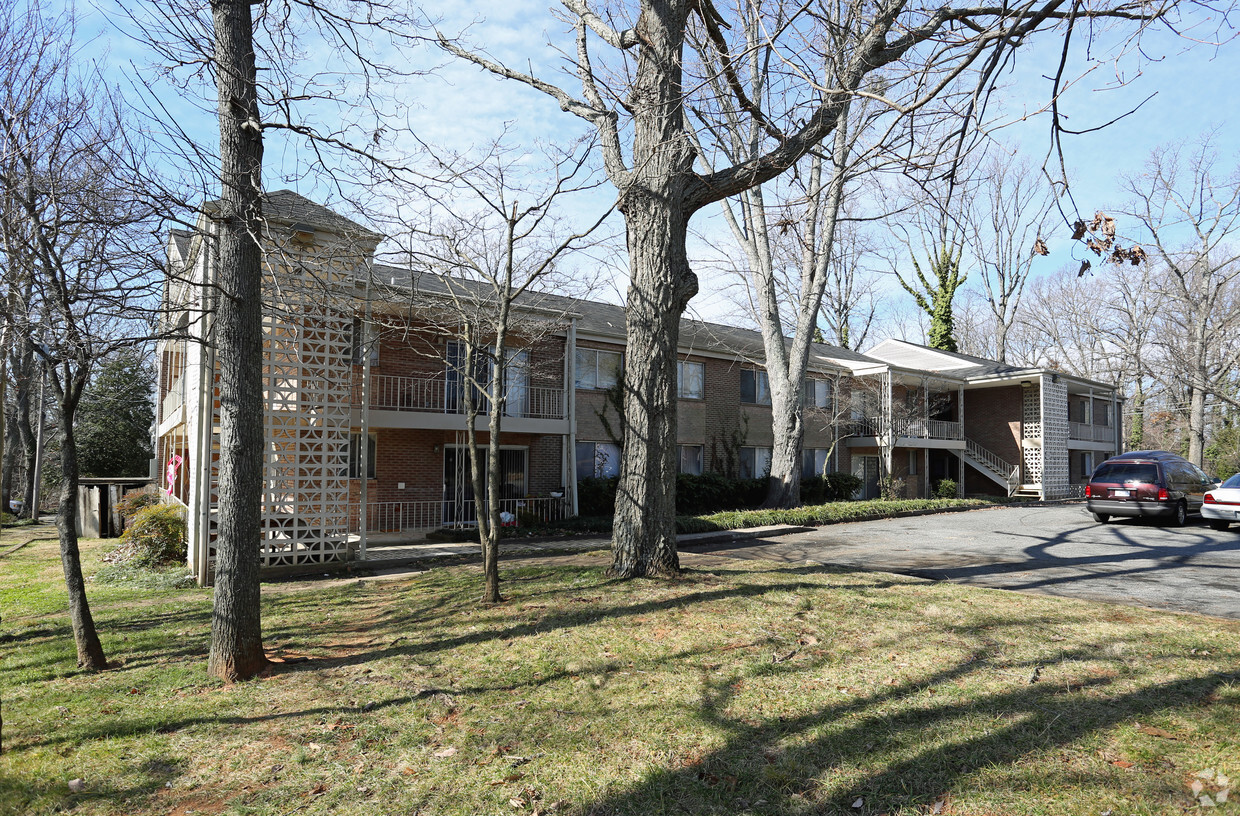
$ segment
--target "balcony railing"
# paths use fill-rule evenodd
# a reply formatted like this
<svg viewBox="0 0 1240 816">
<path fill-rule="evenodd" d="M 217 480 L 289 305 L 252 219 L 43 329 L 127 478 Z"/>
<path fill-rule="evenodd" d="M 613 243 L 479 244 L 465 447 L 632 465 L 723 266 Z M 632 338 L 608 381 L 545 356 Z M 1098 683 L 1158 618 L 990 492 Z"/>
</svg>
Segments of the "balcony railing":
<svg viewBox="0 0 1240 816">
<path fill-rule="evenodd" d="M 1109 442 L 1114 441 L 1115 427 L 1108 425 L 1069 422 L 1069 438 L 1078 441 Z"/>
<path fill-rule="evenodd" d="M 465 410 L 464 387 L 458 382 L 450 382 L 442 378 L 424 378 L 383 375 L 374 375 L 371 379 L 370 408 L 381 410 L 462 414 Z M 564 389 L 522 385 L 512 385 L 507 389 L 504 416 L 537 419 L 563 419 L 565 415 Z M 361 405 L 361 385 L 356 383 L 353 390 L 353 404 Z M 480 393 L 476 399 L 481 413 L 485 413 L 489 401 Z"/>
<path fill-rule="evenodd" d="M 897 437 L 925 439 L 958 440 L 964 439 L 962 423 L 950 421 L 900 418 L 891 423 Z M 859 417 L 842 424 L 845 433 L 855 436 L 869 436 L 880 437 L 886 434 L 883 417 Z"/>
<path fill-rule="evenodd" d="M 168 390 L 162 398 L 160 418 L 162 422 L 172 415 L 185 403 L 186 379 L 183 375 L 172 382 Z"/>
<path fill-rule="evenodd" d="M 366 505 L 366 529 L 368 533 L 415 532 L 436 529 L 447 526 L 476 526 L 476 513 L 474 501 L 441 500 L 437 501 L 374 502 Z M 541 498 L 500 499 L 501 523 L 505 526 L 519 527 L 562 520 L 570 515 L 571 509 L 566 498 Z M 360 532 L 360 504 L 350 505 L 350 532 Z"/>
<path fill-rule="evenodd" d="M 957 422 L 936 420 L 902 419 L 895 422 L 897 436 L 925 439 L 958 440 L 963 439 L 962 423 Z"/>
</svg>

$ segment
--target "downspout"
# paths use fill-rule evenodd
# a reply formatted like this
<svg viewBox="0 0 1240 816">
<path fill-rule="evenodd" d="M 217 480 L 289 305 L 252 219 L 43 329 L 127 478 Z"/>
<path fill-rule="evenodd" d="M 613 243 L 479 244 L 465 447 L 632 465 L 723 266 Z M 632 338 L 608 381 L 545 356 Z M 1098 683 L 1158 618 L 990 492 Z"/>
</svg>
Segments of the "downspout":
<svg viewBox="0 0 1240 816">
<path fill-rule="evenodd" d="M 368 267 L 364 293 L 364 318 L 359 330 L 362 336 L 360 346 L 363 350 L 363 371 L 361 395 L 361 435 L 359 441 L 359 475 L 360 479 L 359 538 L 358 561 L 365 561 L 367 553 L 369 446 L 369 417 L 371 389 L 371 365 L 372 353 L 366 342 L 369 336 L 372 316 L 371 303 L 371 271 Z"/>
<path fill-rule="evenodd" d="M 194 545 L 197 551 L 197 580 L 200 586 L 209 585 L 212 577 L 209 563 L 211 474 L 212 470 L 211 445 L 214 423 L 214 345 L 212 340 L 213 324 L 211 317 L 211 283 L 214 264 L 213 250 L 214 244 L 209 235 L 202 240 L 203 265 L 202 302 L 202 353 L 200 359 L 198 405 L 198 467 L 199 471 L 197 505 L 199 517 Z"/>
<path fill-rule="evenodd" d="M 576 455 L 575 369 L 576 334 L 577 318 L 573 316 L 567 333 L 565 351 L 565 369 L 564 382 L 566 417 L 568 421 L 568 431 L 567 472 L 569 484 L 565 485 L 571 496 L 571 516 L 576 517 L 579 511 L 577 486 L 578 482 Z"/>
<path fill-rule="evenodd" d="M 963 383 L 958 386 L 958 419 L 962 441 L 967 440 L 967 435 L 965 431 L 965 389 Z M 958 449 L 957 458 L 958 469 L 957 490 L 957 498 L 963 498 L 964 492 L 965 465 L 962 453 L 958 452 L 961 450 L 967 450 L 967 441 L 964 449 Z"/>
</svg>

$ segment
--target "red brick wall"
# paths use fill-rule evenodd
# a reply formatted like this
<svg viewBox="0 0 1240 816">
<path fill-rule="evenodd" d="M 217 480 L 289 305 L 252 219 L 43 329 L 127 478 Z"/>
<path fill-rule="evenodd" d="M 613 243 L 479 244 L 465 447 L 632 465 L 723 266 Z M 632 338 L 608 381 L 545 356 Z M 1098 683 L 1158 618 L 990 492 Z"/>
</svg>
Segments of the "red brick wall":
<svg viewBox="0 0 1240 816">
<path fill-rule="evenodd" d="M 965 435 L 993 453 L 1014 465 L 1020 463 L 1022 459 L 1020 440 L 1023 403 L 1022 388 L 1018 385 L 967 390 L 965 394 Z"/>
</svg>

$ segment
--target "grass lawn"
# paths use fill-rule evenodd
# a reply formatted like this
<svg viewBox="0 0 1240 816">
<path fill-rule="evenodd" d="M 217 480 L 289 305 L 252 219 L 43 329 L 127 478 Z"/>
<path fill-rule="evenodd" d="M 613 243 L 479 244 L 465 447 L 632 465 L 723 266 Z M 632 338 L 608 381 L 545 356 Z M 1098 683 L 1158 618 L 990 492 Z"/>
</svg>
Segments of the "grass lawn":
<svg viewBox="0 0 1240 816">
<path fill-rule="evenodd" d="M 1201 810 L 1206 795 L 1216 814 L 1240 813 L 1240 790 L 1220 804 L 1240 770 L 1240 623 L 942 584 L 889 575 L 687 556 L 684 580 L 617 582 L 604 577 L 605 553 L 504 564 L 506 605 L 480 610 L 481 574 L 475 566 L 444 568 L 402 580 L 336 580 L 266 585 L 265 634 L 273 656 L 290 660 L 257 681 L 227 687 L 205 677 L 211 591 L 151 580 L 142 586 L 91 581 L 91 602 L 113 670 L 90 676 L 76 670 L 55 542 L 37 541 L 0 557 L 0 690 L 4 719 L 0 814 L 584 814 L 1171 814 Z M 105 542 L 84 542 L 85 571 L 98 575 Z M 6 531 L 0 552 L 23 536 L 53 534 L 47 529 Z"/>
</svg>

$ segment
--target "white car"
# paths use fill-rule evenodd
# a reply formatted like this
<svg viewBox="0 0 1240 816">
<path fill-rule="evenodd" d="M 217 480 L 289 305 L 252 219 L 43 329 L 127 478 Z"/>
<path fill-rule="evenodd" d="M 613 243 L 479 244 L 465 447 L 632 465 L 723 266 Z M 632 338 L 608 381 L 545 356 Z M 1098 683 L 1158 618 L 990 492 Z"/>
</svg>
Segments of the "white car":
<svg viewBox="0 0 1240 816">
<path fill-rule="evenodd" d="M 1226 530 L 1231 522 L 1240 522 L 1240 473 L 1230 477 L 1215 488 L 1205 493 L 1204 499 L 1201 509 L 1201 516 L 1207 520 L 1211 528 L 1220 531 Z"/>
</svg>

